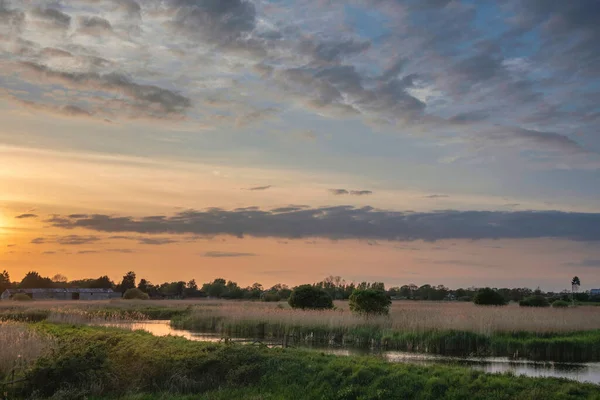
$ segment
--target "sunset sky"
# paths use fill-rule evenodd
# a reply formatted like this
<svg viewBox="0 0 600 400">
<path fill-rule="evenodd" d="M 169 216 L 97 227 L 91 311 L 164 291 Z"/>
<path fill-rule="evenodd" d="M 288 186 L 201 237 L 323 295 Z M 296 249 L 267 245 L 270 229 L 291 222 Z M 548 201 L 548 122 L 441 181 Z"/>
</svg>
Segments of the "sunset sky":
<svg viewBox="0 0 600 400">
<path fill-rule="evenodd" d="M 551 291 L 569 288 L 572 275 L 579 275 L 584 290 L 600 286 L 600 9 L 598 0 L 551 1 L 545 0 L 344 0 L 0 0 L 0 271 L 6 268 L 17 281 L 30 269 L 51 276 L 59 272 L 72 279 L 108 274 L 114 280 L 131 270 L 153 282 L 195 279 L 201 283 L 221 276 L 244 285 L 315 282 L 329 275 L 341 275 L 348 281 L 383 281 L 389 286 L 413 283 L 419 285 L 540 287 Z"/>
</svg>

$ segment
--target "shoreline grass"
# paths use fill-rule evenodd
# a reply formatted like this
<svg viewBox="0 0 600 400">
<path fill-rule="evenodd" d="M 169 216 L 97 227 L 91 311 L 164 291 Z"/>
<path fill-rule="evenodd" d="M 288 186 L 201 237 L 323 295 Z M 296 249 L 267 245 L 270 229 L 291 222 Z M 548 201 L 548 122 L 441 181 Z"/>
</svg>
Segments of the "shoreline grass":
<svg viewBox="0 0 600 400">
<path fill-rule="evenodd" d="M 530 378 L 505 374 L 488 374 L 463 367 L 445 366 L 420 366 L 388 363 L 372 357 L 341 357 L 294 349 L 268 349 L 263 347 L 193 342 L 178 337 L 155 337 L 148 333 L 125 331 L 113 328 L 60 325 L 43 323 L 31 325 L 36 332 L 53 336 L 59 347 L 51 356 L 40 359 L 25 375 L 28 380 L 20 388 L 21 397 L 102 398 L 154 399 L 165 398 L 183 398 L 219 399 L 234 398 L 278 399 L 384 399 L 393 398 L 446 399 L 600 399 L 600 389 L 597 385 L 580 383 L 554 378 Z"/>
</svg>

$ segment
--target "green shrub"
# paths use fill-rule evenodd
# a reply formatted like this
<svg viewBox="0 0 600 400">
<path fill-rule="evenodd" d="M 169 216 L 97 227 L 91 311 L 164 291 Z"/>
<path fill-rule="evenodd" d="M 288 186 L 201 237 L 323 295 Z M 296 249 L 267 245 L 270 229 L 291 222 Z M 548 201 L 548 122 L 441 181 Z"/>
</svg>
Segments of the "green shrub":
<svg viewBox="0 0 600 400">
<path fill-rule="evenodd" d="M 359 314 L 372 315 L 386 315 L 389 313 L 389 309 L 391 305 L 391 298 L 383 291 L 368 289 L 366 290 L 354 290 L 349 299 L 349 306 L 351 311 Z"/>
<path fill-rule="evenodd" d="M 289 305 L 293 308 L 306 309 L 329 309 L 333 308 L 333 301 L 330 295 L 325 291 L 317 287 L 310 285 L 302 285 L 295 288 L 292 292 L 288 300 Z"/>
<path fill-rule="evenodd" d="M 552 307 L 557 308 L 565 308 L 569 307 L 569 303 L 567 301 L 561 300 L 557 300 L 552 303 Z"/>
<path fill-rule="evenodd" d="M 480 289 L 473 299 L 474 303 L 478 305 L 487 305 L 502 306 L 508 304 L 504 298 L 501 294 L 494 290 L 488 287 L 489 288 Z"/>
<path fill-rule="evenodd" d="M 24 293 L 18 293 L 14 295 L 10 298 L 14 301 L 31 301 L 33 300 L 32 297 Z"/>
<path fill-rule="evenodd" d="M 547 298 L 543 296 L 539 295 L 535 295 L 535 296 L 528 297 L 524 299 L 519 302 L 519 305 L 523 307 L 547 307 L 551 306 Z"/>
<path fill-rule="evenodd" d="M 277 302 L 281 301 L 281 297 L 276 293 L 264 293 L 261 298 L 262 301 L 267 302 Z"/>
<path fill-rule="evenodd" d="M 139 289 L 135 288 L 130 288 L 124 293 L 123 297 L 124 299 L 133 300 L 131 299 L 145 300 L 149 299 L 149 295 L 148 294 L 143 292 Z"/>
</svg>

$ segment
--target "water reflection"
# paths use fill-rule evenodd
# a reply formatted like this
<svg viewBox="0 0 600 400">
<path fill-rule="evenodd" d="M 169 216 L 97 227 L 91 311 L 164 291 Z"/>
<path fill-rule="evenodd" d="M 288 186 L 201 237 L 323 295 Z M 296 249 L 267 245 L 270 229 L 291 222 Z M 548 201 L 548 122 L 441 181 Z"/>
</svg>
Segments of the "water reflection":
<svg viewBox="0 0 600 400">
<path fill-rule="evenodd" d="M 503 373 L 510 372 L 516 375 L 523 375 L 531 377 L 549 377 L 564 378 L 582 382 L 588 382 L 600 384 L 600 363 L 570 364 L 521 360 L 516 361 L 505 358 L 467 358 L 451 357 L 429 354 L 389 351 L 380 351 L 368 349 L 319 347 L 314 345 L 306 347 L 329 354 L 344 356 L 359 355 L 372 355 L 381 357 L 391 362 L 426 365 L 441 364 L 466 366 L 489 373 Z M 133 330 L 144 330 L 156 336 L 180 336 L 192 341 L 218 342 L 222 340 L 222 335 L 209 333 L 200 333 L 183 330 L 176 330 L 171 327 L 169 321 L 139 321 L 137 322 L 119 322 L 101 323 L 96 325 L 116 327 Z M 261 341 L 267 345 L 281 345 L 281 341 Z M 238 338 L 233 341 L 252 342 L 252 339 L 244 338 Z"/>
</svg>

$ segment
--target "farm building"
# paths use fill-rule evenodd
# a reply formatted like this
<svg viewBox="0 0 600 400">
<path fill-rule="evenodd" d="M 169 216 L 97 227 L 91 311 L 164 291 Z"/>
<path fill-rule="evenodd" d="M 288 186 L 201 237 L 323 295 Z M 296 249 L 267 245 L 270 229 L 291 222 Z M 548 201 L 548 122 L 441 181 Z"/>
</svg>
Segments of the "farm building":
<svg viewBox="0 0 600 400">
<path fill-rule="evenodd" d="M 35 300 L 105 300 L 115 298 L 120 298 L 122 294 L 114 292 L 112 289 L 89 289 L 67 288 L 53 288 L 49 289 L 8 289 L 3 292 L 0 297 L 3 300 L 7 300 L 18 293 L 23 293 L 28 295 Z"/>
</svg>

